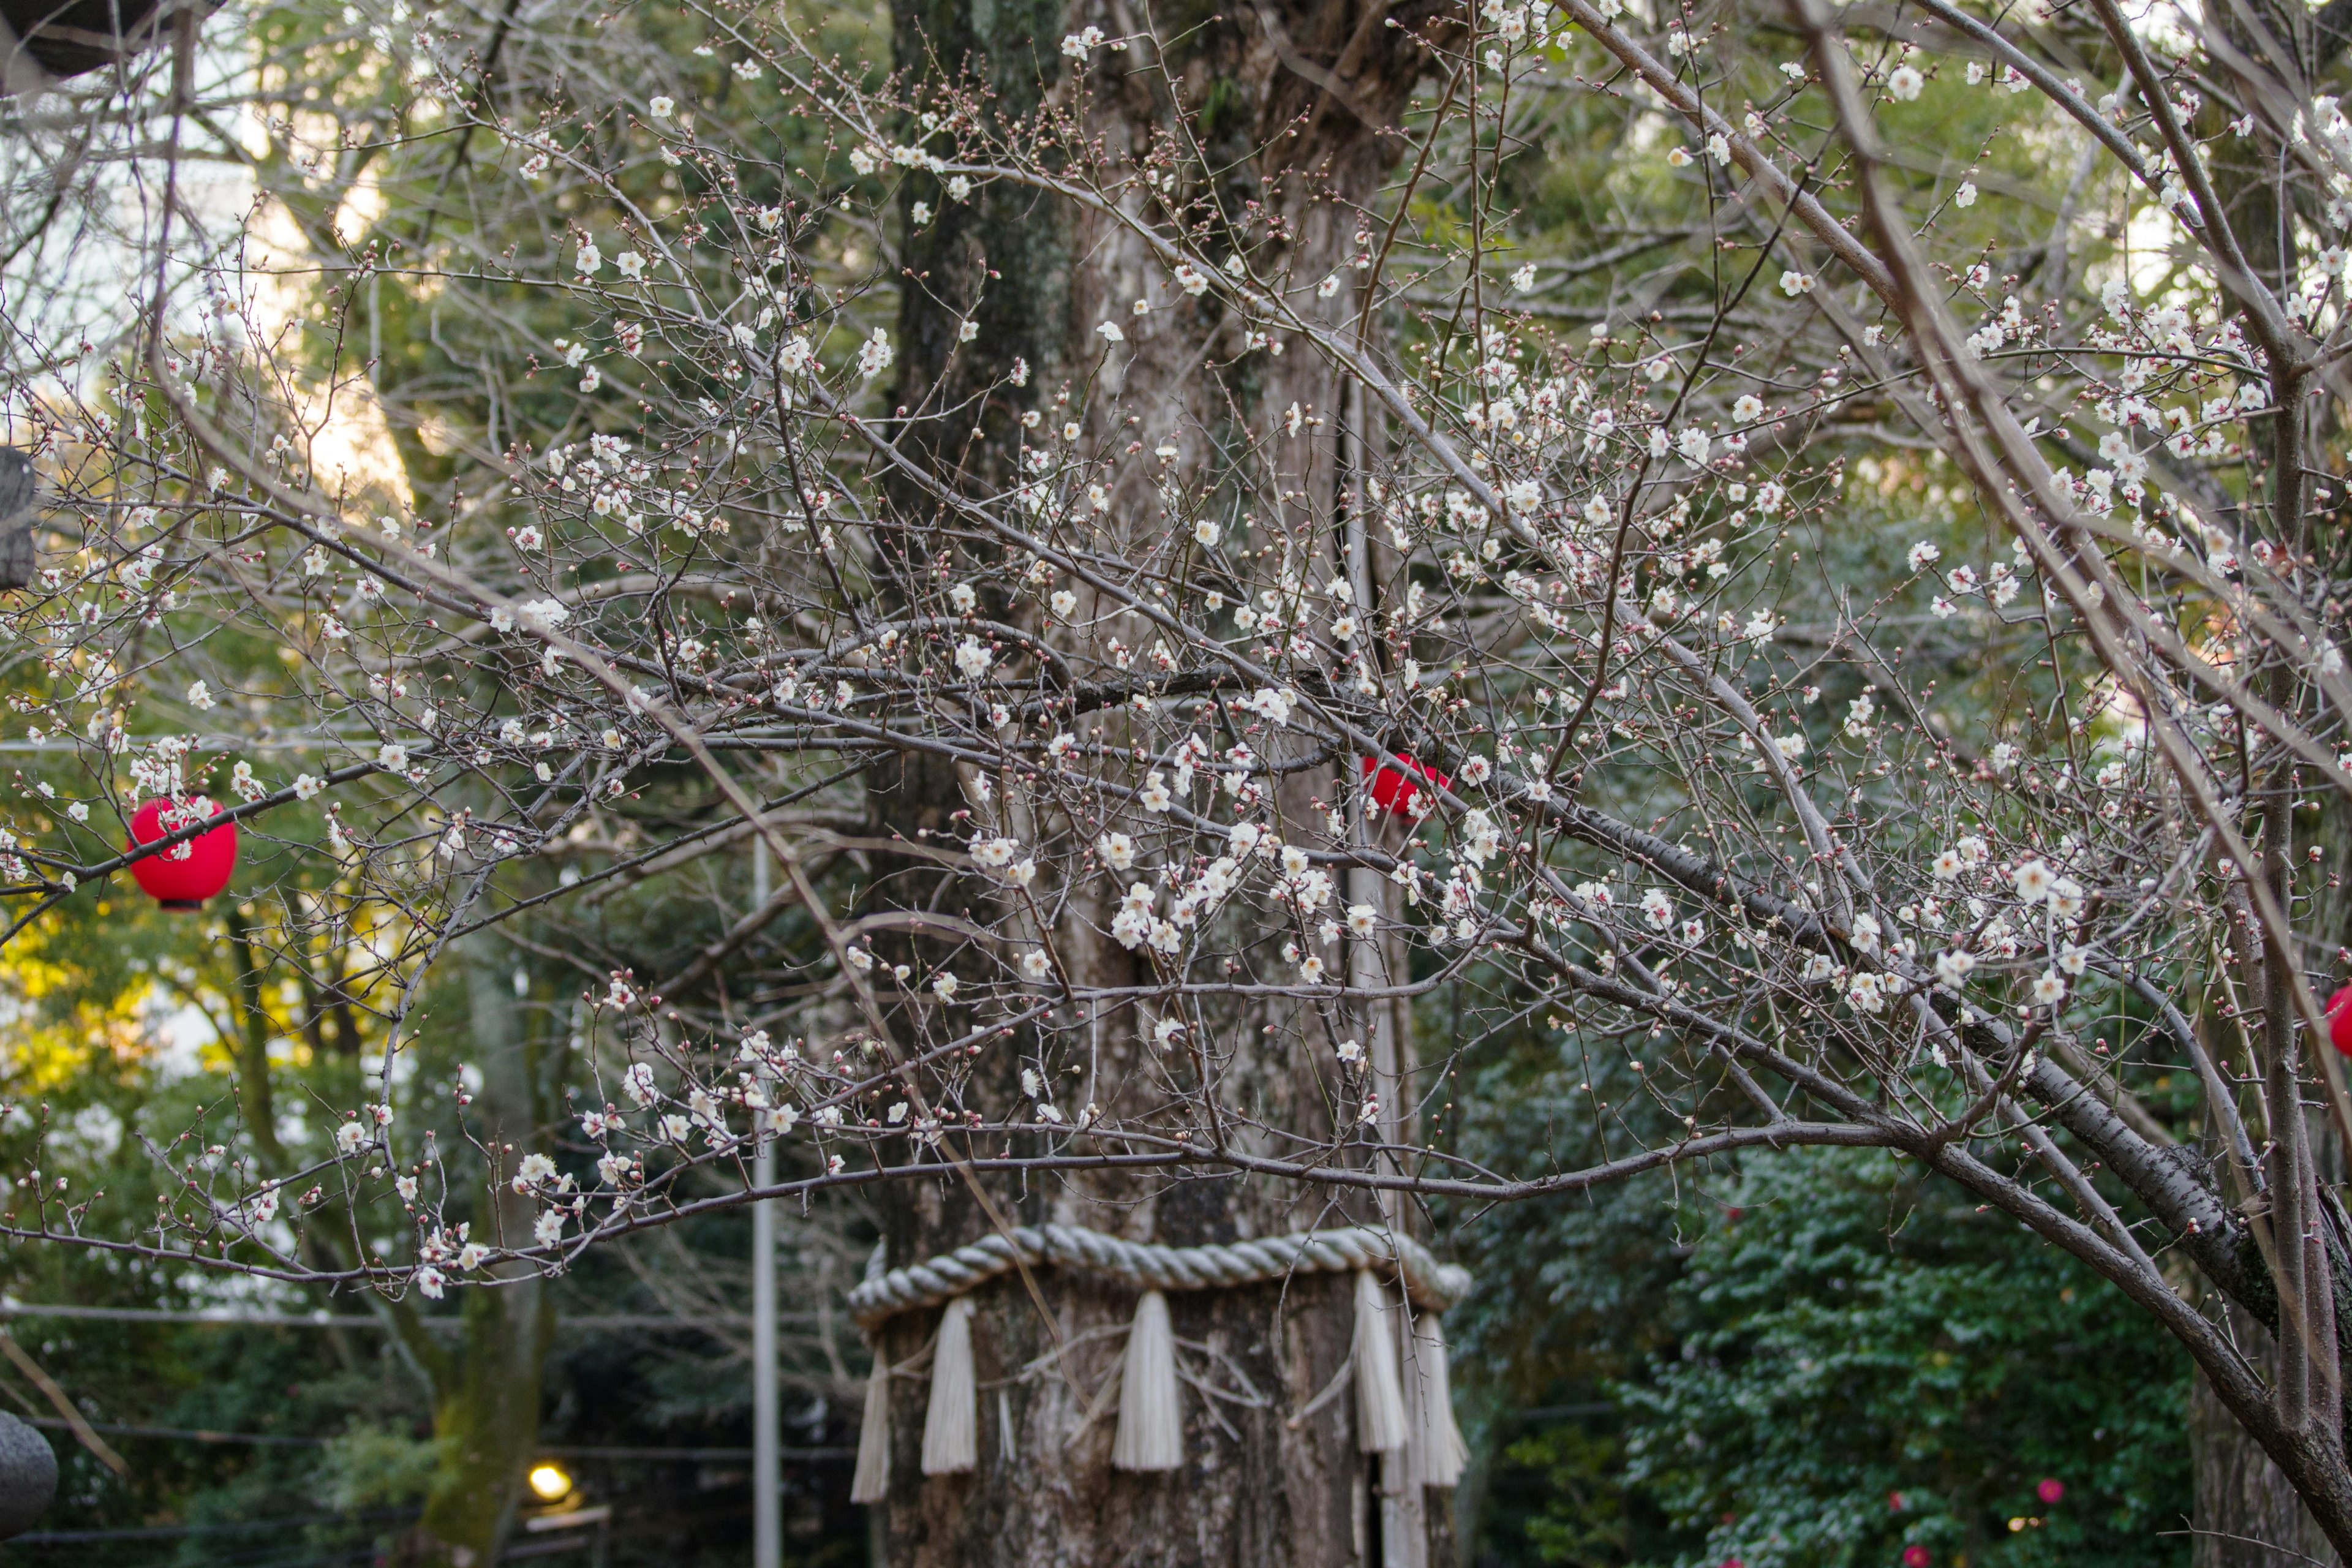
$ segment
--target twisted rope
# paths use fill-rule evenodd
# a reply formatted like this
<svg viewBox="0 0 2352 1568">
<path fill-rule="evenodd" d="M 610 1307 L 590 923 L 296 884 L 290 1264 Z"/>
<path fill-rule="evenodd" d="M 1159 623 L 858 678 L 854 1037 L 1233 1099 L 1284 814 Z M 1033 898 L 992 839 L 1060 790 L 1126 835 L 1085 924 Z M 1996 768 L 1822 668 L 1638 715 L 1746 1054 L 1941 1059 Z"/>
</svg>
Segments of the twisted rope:
<svg viewBox="0 0 2352 1568">
<path fill-rule="evenodd" d="M 899 1311 L 938 1305 L 1014 1268 L 1016 1259 L 1107 1273 L 1148 1289 L 1185 1290 L 1239 1286 L 1314 1272 L 1344 1272 L 1383 1265 L 1396 1268 L 1416 1307 L 1442 1312 L 1468 1295 L 1473 1280 L 1466 1268 L 1440 1262 L 1412 1238 L 1362 1226 L 1304 1232 L 1250 1241 L 1179 1247 L 1130 1241 L 1087 1228 L 1050 1225 L 991 1235 L 954 1251 L 870 1277 L 849 1293 L 852 1318 L 868 1331 Z"/>
</svg>

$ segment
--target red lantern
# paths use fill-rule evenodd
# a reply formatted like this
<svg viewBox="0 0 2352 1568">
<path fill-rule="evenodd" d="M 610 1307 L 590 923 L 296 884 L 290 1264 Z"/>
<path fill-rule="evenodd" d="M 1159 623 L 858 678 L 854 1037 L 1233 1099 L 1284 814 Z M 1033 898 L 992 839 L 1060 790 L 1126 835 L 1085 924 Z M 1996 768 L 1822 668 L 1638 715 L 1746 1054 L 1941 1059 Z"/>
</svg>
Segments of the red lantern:
<svg viewBox="0 0 2352 1568">
<path fill-rule="evenodd" d="M 2338 1053 L 2352 1058 L 2352 984 L 2348 984 L 2336 991 L 2329 1001 L 2327 1010 L 2330 1026 L 2331 1043 Z"/>
<path fill-rule="evenodd" d="M 1419 792 L 1419 780 L 1432 780 L 1439 788 L 1450 787 L 1451 778 L 1415 763 L 1408 754 L 1398 752 L 1398 757 L 1409 772 L 1402 774 L 1395 768 L 1380 764 L 1374 758 L 1367 757 L 1361 760 L 1361 773 L 1370 777 L 1370 794 L 1376 805 L 1382 809 L 1396 812 L 1404 812 Z"/>
<path fill-rule="evenodd" d="M 236 864 L 238 836 L 235 822 L 227 822 L 173 847 L 133 861 L 131 868 L 140 887 L 167 910 L 194 910 L 226 887 Z M 211 814 L 208 802 L 204 811 L 183 814 L 163 799 L 151 799 L 141 805 L 131 819 L 130 849 L 155 842 Z"/>
</svg>

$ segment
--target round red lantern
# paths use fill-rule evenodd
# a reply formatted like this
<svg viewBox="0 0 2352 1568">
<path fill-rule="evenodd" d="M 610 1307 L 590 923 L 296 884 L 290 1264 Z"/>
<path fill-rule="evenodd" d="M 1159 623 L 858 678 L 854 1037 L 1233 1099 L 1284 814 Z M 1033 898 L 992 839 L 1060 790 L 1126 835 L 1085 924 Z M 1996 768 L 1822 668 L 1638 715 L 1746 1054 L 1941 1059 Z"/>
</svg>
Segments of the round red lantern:
<svg viewBox="0 0 2352 1568">
<path fill-rule="evenodd" d="M 2331 1043 L 2338 1053 L 2352 1058 L 2352 984 L 2347 984 L 2334 994 L 2327 1005 Z"/>
<path fill-rule="evenodd" d="M 181 843 L 131 862 L 131 871 L 140 887 L 167 910 L 195 910 L 226 888 L 235 869 L 239 842 L 236 823 L 227 822 Z M 131 819 L 129 849 L 153 843 L 212 814 L 209 803 L 179 809 L 161 798 L 142 803 Z"/>
<path fill-rule="evenodd" d="M 1408 771 L 1403 773 L 1370 757 L 1361 759 L 1361 772 L 1370 778 L 1370 792 L 1374 804 L 1381 809 L 1395 812 L 1405 812 L 1418 793 L 1420 780 L 1433 781 L 1438 787 L 1451 787 L 1452 778 L 1415 763 L 1409 754 L 1399 752 L 1397 757 Z"/>
</svg>

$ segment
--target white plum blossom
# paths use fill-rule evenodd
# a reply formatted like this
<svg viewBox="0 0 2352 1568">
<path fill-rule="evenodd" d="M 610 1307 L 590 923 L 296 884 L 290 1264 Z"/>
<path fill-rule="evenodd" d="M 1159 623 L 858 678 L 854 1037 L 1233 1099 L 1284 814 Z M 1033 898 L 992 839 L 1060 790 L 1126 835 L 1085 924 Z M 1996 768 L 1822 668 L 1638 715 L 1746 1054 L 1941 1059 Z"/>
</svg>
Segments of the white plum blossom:
<svg viewBox="0 0 2352 1568">
<path fill-rule="evenodd" d="M 1852 974 L 1848 979 L 1846 994 L 1849 1002 L 1858 1012 L 1877 1013 L 1884 1008 L 1883 989 L 1885 984 L 1884 977 L 1875 972 L 1862 972 Z"/>
<path fill-rule="evenodd" d="M 526 1194 L 535 1187 L 554 1178 L 557 1170 L 551 1158 L 544 1153 L 535 1152 L 526 1155 L 520 1163 L 511 1182 L 512 1190 L 518 1194 Z"/>
</svg>

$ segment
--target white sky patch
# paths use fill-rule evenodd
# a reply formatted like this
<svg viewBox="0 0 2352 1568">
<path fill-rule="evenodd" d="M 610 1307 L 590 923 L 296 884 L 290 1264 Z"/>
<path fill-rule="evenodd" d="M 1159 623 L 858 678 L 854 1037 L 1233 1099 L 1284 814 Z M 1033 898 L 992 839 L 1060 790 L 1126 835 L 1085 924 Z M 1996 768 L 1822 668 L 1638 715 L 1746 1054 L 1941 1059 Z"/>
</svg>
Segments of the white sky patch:
<svg viewBox="0 0 2352 1568">
<path fill-rule="evenodd" d="M 204 1012 L 192 1005 L 158 1002 L 150 1007 L 145 1022 L 147 1034 L 153 1046 L 148 1064 L 159 1085 L 166 1085 L 196 1076 L 205 1070 L 205 1053 L 218 1042 L 218 1034 Z"/>
<path fill-rule="evenodd" d="M 307 454 L 315 475 L 331 490 L 347 485 L 403 499 L 407 493 L 404 475 L 388 423 L 365 376 L 354 374 L 336 385 L 305 388 L 298 416 L 309 435 Z M 249 291 L 249 338 L 263 345 L 273 344 L 299 332 L 301 318 L 314 292 L 316 265 L 291 215 L 278 203 L 265 205 L 252 225 L 246 284 Z M 362 194 L 356 186 L 345 207 Z"/>
<path fill-rule="evenodd" d="M 391 1069 L 391 1082 L 395 1089 L 404 1087 L 414 1079 L 417 1071 L 417 1060 L 415 1051 L 397 1048 L 394 1053 Z M 361 1071 L 371 1084 L 375 1083 L 383 1069 L 383 1058 L 380 1053 L 369 1052 L 360 1058 Z M 478 1071 L 474 1073 L 474 1080 L 467 1085 L 469 1092 L 479 1092 Z"/>
<path fill-rule="evenodd" d="M 72 1154 L 94 1163 L 110 1158 L 121 1145 L 125 1128 L 121 1118 L 110 1106 L 93 1103 L 68 1115 L 52 1141 L 65 1144 Z"/>
<path fill-rule="evenodd" d="M 2152 202 L 2139 207 L 2131 216 L 2126 232 L 2129 275 L 2136 296 L 2144 302 L 2156 303 L 2149 296 L 2172 275 L 2187 237 L 2171 213 Z"/>
</svg>

